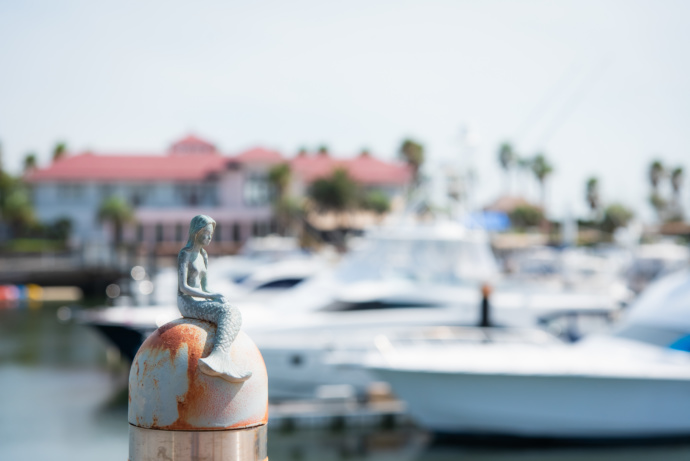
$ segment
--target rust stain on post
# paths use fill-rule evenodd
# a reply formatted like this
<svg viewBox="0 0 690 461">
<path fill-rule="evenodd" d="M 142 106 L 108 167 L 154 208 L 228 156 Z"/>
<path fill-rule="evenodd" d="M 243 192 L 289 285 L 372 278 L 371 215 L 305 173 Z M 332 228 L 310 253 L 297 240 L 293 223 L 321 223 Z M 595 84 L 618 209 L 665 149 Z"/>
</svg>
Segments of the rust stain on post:
<svg viewBox="0 0 690 461">
<path fill-rule="evenodd" d="M 215 325 L 204 321 L 181 319 L 165 325 L 151 335 L 145 342 L 137 355 L 146 358 L 143 375 L 147 375 L 149 385 L 154 389 L 142 389 L 136 381 L 147 379 L 134 371 L 139 364 L 136 358 L 133 370 L 134 383 L 130 383 L 132 389 L 143 393 L 145 402 L 151 396 L 170 395 L 165 391 L 172 386 L 164 377 L 177 369 L 176 379 L 186 381 L 178 384 L 178 388 L 185 391 L 174 395 L 174 401 L 160 403 L 172 406 L 167 412 L 167 417 L 161 420 L 158 407 L 151 409 L 142 409 L 151 413 L 152 418 L 143 418 L 148 424 L 137 416 L 134 424 L 141 427 L 169 430 L 222 430 L 248 428 L 266 424 L 268 419 L 267 380 L 264 362 L 259 351 L 247 335 L 240 333 L 231 350 L 234 360 L 253 370 L 254 375 L 248 381 L 241 383 L 230 383 L 220 378 L 203 374 L 198 368 L 198 360 L 211 354 L 215 332 Z M 187 354 L 186 361 L 180 362 L 178 357 L 184 348 Z M 176 408 L 176 419 L 171 423 L 170 409 L 174 414 Z M 138 400 L 130 398 L 130 405 Z M 186 370 L 180 369 L 183 363 Z"/>
</svg>

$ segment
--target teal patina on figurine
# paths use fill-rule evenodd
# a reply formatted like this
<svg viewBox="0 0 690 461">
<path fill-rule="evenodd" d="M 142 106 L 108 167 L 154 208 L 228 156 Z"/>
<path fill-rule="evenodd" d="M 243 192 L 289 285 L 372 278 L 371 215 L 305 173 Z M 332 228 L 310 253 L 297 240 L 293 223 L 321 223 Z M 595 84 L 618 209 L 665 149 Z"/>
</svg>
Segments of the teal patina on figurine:
<svg viewBox="0 0 690 461">
<path fill-rule="evenodd" d="M 183 317 L 209 321 L 217 326 L 215 343 L 209 356 L 199 359 L 199 370 L 207 375 L 218 376 L 230 382 L 242 382 L 250 378 L 251 372 L 239 369 L 232 361 L 230 349 L 239 332 L 242 322 L 241 314 L 238 308 L 234 306 L 221 294 L 210 291 L 207 285 L 208 255 L 204 247 L 211 242 L 216 223 L 211 217 L 200 215 L 193 217 L 190 225 L 188 242 L 178 254 L 178 307 Z"/>
</svg>

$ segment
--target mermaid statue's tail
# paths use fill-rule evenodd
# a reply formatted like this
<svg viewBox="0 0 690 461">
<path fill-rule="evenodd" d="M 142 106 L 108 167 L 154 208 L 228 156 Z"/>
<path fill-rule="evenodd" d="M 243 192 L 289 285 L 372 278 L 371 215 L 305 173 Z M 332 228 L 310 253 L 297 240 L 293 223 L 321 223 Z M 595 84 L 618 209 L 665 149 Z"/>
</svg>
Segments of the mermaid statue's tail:
<svg viewBox="0 0 690 461">
<path fill-rule="evenodd" d="M 233 363 L 230 354 L 219 350 L 214 350 L 208 357 L 199 359 L 198 367 L 202 373 L 212 376 L 217 376 L 227 381 L 235 383 L 243 382 L 250 378 L 252 374 L 250 371 L 245 371 L 239 370 L 237 366 Z"/>
<path fill-rule="evenodd" d="M 178 305 L 183 316 L 211 321 L 217 325 L 213 348 L 208 357 L 199 359 L 198 367 L 202 373 L 212 376 L 217 376 L 230 382 L 243 382 L 251 377 L 251 372 L 241 370 L 233 363 L 231 355 L 231 347 L 240 330 L 242 321 L 241 314 L 238 308 L 226 302 L 210 301 L 196 301 L 189 297 L 178 297 Z"/>
</svg>

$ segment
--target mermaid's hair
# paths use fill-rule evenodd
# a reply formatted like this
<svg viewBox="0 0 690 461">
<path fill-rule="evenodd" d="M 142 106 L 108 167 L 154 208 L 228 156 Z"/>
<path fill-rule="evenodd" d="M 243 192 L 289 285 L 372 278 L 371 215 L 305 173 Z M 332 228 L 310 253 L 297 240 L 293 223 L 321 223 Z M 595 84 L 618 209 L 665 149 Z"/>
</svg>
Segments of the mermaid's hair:
<svg viewBox="0 0 690 461">
<path fill-rule="evenodd" d="M 191 221 L 189 231 L 189 235 L 187 243 L 183 249 L 190 249 L 193 247 L 196 236 L 199 232 L 209 224 L 213 226 L 214 232 L 216 227 L 216 222 L 211 217 L 204 215 L 196 215 Z M 202 248 L 201 251 L 204 255 L 207 252 Z"/>
</svg>

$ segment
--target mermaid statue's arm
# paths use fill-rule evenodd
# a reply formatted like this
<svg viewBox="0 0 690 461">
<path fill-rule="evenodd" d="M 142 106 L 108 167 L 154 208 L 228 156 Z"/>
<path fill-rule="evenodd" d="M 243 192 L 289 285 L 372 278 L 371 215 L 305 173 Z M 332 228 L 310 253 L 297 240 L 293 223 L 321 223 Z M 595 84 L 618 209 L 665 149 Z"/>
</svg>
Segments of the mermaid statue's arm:
<svg viewBox="0 0 690 461">
<path fill-rule="evenodd" d="M 203 250 L 200 251 L 200 256 L 203 258 L 204 262 L 204 266 L 207 270 L 200 274 L 200 282 L 201 288 L 204 292 L 211 293 L 213 293 L 208 289 L 207 282 L 208 262 L 208 258 L 207 253 Z"/>
<path fill-rule="evenodd" d="M 201 289 L 190 287 L 187 281 L 188 273 L 189 256 L 187 252 L 183 250 L 178 254 L 178 286 L 181 293 L 192 296 L 210 299 L 215 299 L 221 297 L 221 295 L 216 293 L 211 293 L 205 290 L 206 281 L 205 280 L 206 274 L 202 274 L 201 283 L 202 287 Z"/>
<path fill-rule="evenodd" d="M 219 299 L 223 297 L 223 295 L 219 293 L 215 293 L 211 291 L 208 287 L 207 282 L 207 274 L 203 272 L 200 276 L 200 281 L 201 289 L 210 296 L 215 299 Z"/>
</svg>

